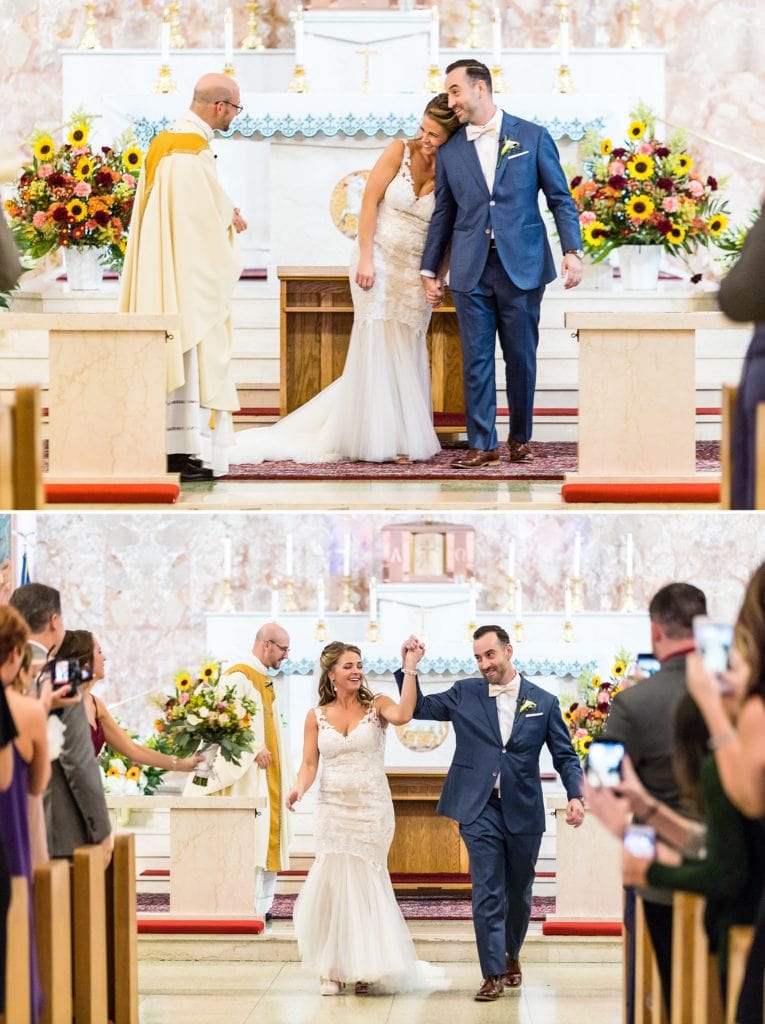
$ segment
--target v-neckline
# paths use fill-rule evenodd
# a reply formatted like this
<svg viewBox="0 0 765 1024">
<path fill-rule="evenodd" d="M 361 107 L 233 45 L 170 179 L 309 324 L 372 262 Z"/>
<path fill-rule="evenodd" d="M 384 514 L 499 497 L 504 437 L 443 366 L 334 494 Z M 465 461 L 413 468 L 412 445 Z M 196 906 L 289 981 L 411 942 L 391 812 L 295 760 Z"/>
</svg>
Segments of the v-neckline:
<svg viewBox="0 0 765 1024">
<path fill-rule="evenodd" d="M 435 192 L 435 186 L 427 192 L 418 194 L 414 181 L 411 164 L 412 152 L 408 142 L 404 141 L 405 151 L 405 155 L 402 159 L 402 169 L 404 170 L 403 177 L 410 185 L 415 200 L 418 201 L 431 195 Z"/>
<path fill-rule="evenodd" d="M 348 738 L 362 723 L 370 714 L 374 709 L 372 708 L 368 709 L 352 728 L 348 732 L 344 734 L 331 723 L 323 709 L 319 708 L 320 713 L 328 728 L 335 732 L 342 738 Z"/>
</svg>

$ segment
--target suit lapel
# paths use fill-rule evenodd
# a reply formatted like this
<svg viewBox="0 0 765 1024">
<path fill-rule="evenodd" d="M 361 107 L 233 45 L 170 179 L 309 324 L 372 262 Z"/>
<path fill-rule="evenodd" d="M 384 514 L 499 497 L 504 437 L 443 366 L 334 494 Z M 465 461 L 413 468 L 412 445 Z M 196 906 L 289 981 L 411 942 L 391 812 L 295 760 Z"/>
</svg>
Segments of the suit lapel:
<svg viewBox="0 0 765 1024">
<path fill-rule="evenodd" d="M 494 734 L 499 744 L 502 745 L 502 740 L 499 726 L 499 722 L 496 698 L 490 697 L 488 691 L 488 684 L 482 677 L 481 685 L 477 687 L 478 693 L 478 699 L 487 717 Z"/>
<path fill-rule="evenodd" d="M 511 138 L 518 142 L 517 133 L 518 120 L 506 112 L 503 112 L 502 124 L 501 128 L 500 137 L 498 141 L 498 159 L 502 149 L 503 141 L 507 138 Z M 497 186 L 504 174 L 509 161 L 507 154 L 500 162 L 495 174 L 494 185 L 494 191 L 496 191 Z"/>
<path fill-rule="evenodd" d="M 475 142 L 468 142 L 466 130 L 461 133 L 461 144 L 463 147 L 462 161 L 473 176 L 480 187 L 487 195 L 489 194 L 486 182 L 476 150 Z"/>
<path fill-rule="evenodd" d="M 516 737 L 516 733 L 522 726 L 525 719 L 525 715 L 521 715 L 520 710 L 524 702 L 528 697 L 530 685 L 525 678 L 521 676 L 519 690 L 510 742 Z"/>
</svg>

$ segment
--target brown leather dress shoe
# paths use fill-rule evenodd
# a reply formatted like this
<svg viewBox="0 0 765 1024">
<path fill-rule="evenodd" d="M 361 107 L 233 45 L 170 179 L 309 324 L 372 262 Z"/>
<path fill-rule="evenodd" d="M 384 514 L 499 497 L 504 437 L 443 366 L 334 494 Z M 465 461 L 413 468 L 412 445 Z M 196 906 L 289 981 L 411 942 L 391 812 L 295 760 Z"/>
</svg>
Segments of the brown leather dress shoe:
<svg viewBox="0 0 765 1024">
<path fill-rule="evenodd" d="M 506 972 L 501 979 L 504 985 L 511 988 L 516 988 L 521 986 L 522 982 L 522 975 L 521 966 L 519 960 L 513 958 L 508 955 L 507 960 Z"/>
<path fill-rule="evenodd" d="M 508 446 L 510 461 L 515 462 L 529 461 L 534 458 L 529 442 L 519 442 L 512 439 L 508 439 Z"/>
<path fill-rule="evenodd" d="M 451 466 L 455 468 L 475 469 L 483 466 L 499 464 L 500 460 L 499 454 L 499 450 L 496 448 L 488 451 L 477 449 L 473 449 L 466 455 L 452 461 Z"/>
<path fill-rule="evenodd" d="M 503 995 L 504 987 L 501 975 L 493 975 L 485 978 L 481 986 L 474 997 L 474 1001 L 493 1001 L 498 999 Z"/>
</svg>

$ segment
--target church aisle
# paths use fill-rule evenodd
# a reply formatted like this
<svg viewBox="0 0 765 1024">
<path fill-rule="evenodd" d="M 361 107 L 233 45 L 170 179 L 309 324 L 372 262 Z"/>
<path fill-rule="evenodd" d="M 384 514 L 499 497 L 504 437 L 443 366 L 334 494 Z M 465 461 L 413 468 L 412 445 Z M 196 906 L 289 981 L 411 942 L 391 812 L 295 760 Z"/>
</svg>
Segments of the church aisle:
<svg viewBox="0 0 765 1024">
<path fill-rule="evenodd" d="M 618 1024 L 621 1018 L 621 964 L 530 964 L 524 967 L 524 986 L 520 991 L 506 992 L 499 1004 L 474 1002 L 473 996 L 480 980 L 476 963 L 442 963 L 450 990 L 421 995 L 321 997 L 314 979 L 295 962 L 219 963 L 187 964 L 143 961 L 138 969 L 141 995 L 139 1014 L 140 1024 L 182 1024 L 192 1018 L 196 1024 L 319 1024 L 326 1022 L 356 1021 L 374 1024 L 437 1024 L 458 1014 L 462 1024 L 483 1024 L 500 1020 L 505 1024 L 577 1024 L 584 1020 L 597 1020 L 599 1024 Z"/>
</svg>

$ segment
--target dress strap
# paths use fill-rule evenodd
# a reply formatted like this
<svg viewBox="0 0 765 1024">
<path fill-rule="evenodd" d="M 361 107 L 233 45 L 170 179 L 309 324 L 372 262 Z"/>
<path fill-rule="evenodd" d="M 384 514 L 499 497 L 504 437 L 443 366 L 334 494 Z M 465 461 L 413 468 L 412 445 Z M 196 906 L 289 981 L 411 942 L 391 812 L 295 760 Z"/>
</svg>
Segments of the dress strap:
<svg viewBox="0 0 765 1024">
<path fill-rule="evenodd" d="M 400 170 L 401 175 L 409 182 L 413 184 L 411 169 L 411 152 L 409 142 L 405 139 L 403 142 L 403 152 Z"/>
</svg>

